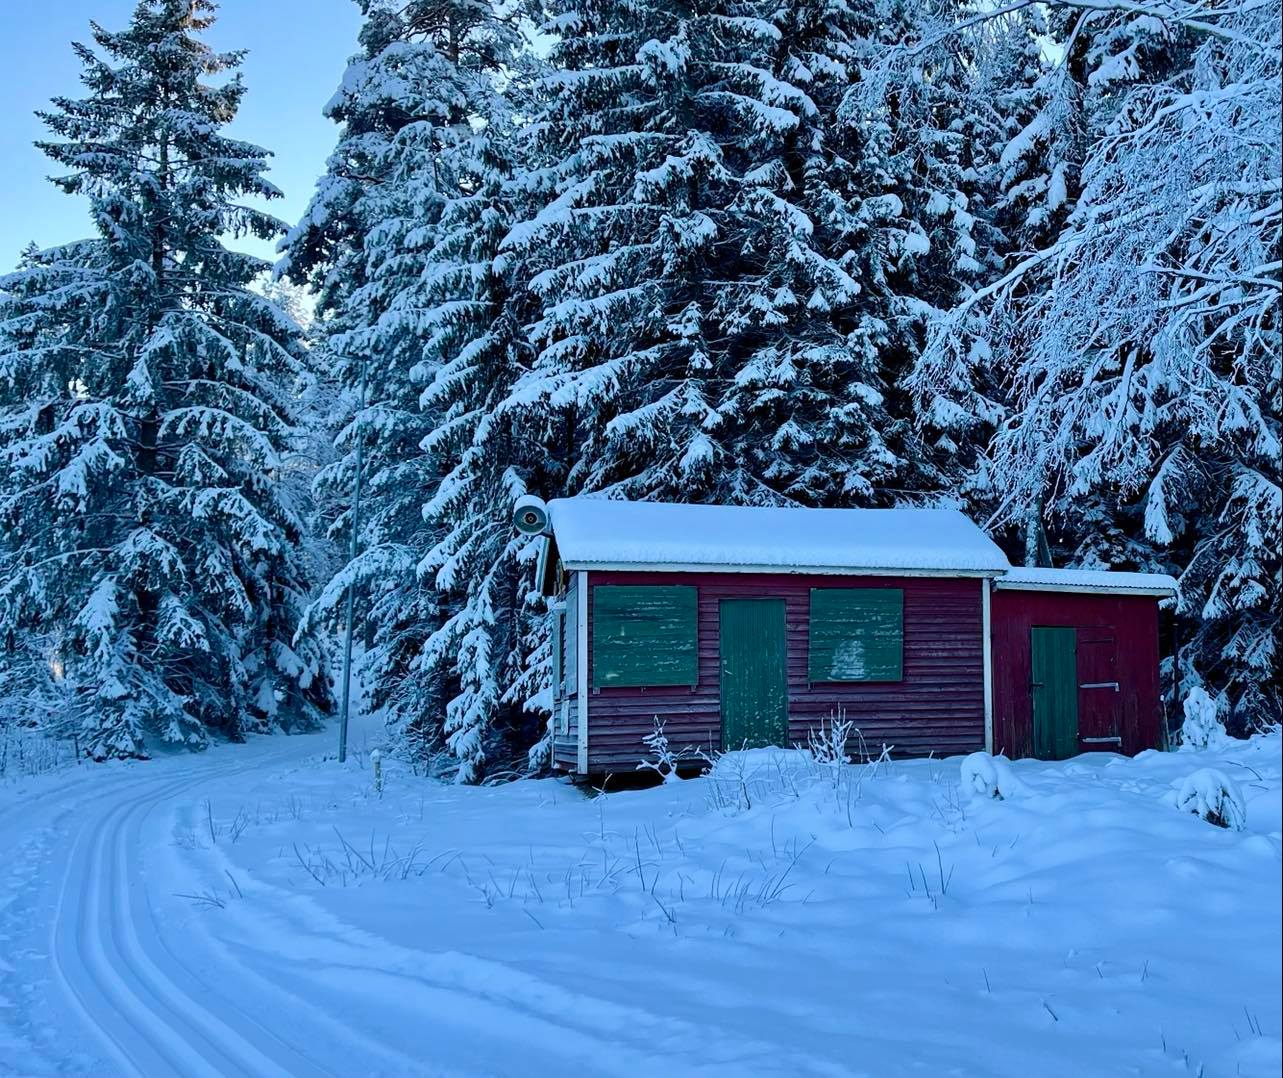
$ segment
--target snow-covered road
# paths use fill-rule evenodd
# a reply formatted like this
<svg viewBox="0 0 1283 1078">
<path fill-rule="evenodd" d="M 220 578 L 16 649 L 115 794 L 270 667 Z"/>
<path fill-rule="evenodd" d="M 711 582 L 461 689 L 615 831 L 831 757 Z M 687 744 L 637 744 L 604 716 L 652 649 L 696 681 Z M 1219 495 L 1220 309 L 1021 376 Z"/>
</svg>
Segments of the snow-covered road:
<svg viewBox="0 0 1283 1078">
<path fill-rule="evenodd" d="M 64 1072 L 155 1076 L 310 1075 L 488 1073 L 485 1058 L 521 1058 L 528 1036 L 542 1037 L 541 1059 L 550 1065 L 561 1019 L 513 988 L 506 970 L 457 954 L 429 955 L 393 945 L 327 916 L 304 899 L 258 882 L 251 894 L 262 901 L 251 911 L 217 906 L 242 886 L 217 856 L 217 841 L 204 841 L 219 800 L 250 775 L 271 777 L 330 748 L 330 735 L 267 740 L 139 765 L 116 765 L 25 795 L 0 809 L 0 863 L 8 866 L 0 922 L 0 1074 L 25 1076 Z M 567 1033 L 565 1047 L 579 1061 L 613 1048 L 608 1041 Z M 204 915 L 217 908 L 235 928 L 211 934 Z M 639 1062 L 625 1051 L 619 1061 Z"/>
<path fill-rule="evenodd" d="M 17 1017 L 16 1042 L 7 1046 L 0 1070 L 22 1075 L 68 1065 L 94 1072 L 154 1075 L 305 1074 L 330 1073 L 310 1063 L 298 1027 L 279 1024 L 276 1009 L 246 996 L 244 984 L 229 978 L 164 911 L 183 901 L 171 891 L 176 877 L 165 869 L 173 838 L 164 833 L 176 802 L 190 805 L 252 769 L 276 766 L 319 747 L 313 738 L 296 738 L 214 750 L 204 756 L 109 768 L 24 796 L 0 810 L 0 863 L 8 867 L 0 924 L 5 959 L 0 964 L 0 992 L 9 1018 Z"/>
<path fill-rule="evenodd" d="M 327 758 L 333 734 L 270 738 L 142 763 L 84 767 L 0 788 L 0 1075 L 272 1076 L 585 1074 L 1062 1076 L 1143 1074 L 1274 1075 L 1279 1064 L 1280 736 L 1211 754 L 1148 754 L 1134 761 L 1103 754 L 1058 764 L 1019 762 L 1011 800 L 968 799 L 956 760 L 850 767 L 836 784 L 795 752 L 727 757 L 712 778 L 593 799 L 552 780 L 467 789 L 424 780 L 389 760 L 384 792 L 374 789 L 364 731 L 346 768 Z M 1234 777 L 1247 801 L 1248 830 L 1225 833 L 1171 807 L 1171 783 L 1209 763 Z"/>
<path fill-rule="evenodd" d="M 0 1075 L 88 1074 L 157 1076 L 406 1075 L 506 1073 L 537 1044 L 540 1069 L 599 1062 L 597 1074 L 662 1070 L 662 1061 L 629 1047 L 623 1028 L 644 1018 L 637 1010 L 604 1006 L 569 1020 L 577 999 L 494 962 L 450 951 L 430 953 L 398 945 L 331 916 L 307 897 L 260 880 L 239 879 L 219 843 L 235 843 L 235 823 L 219 817 L 222 801 L 284 772 L 316 772 L 317 757 L 331 748 L 331 733 L 216 748 L 198 757 L 180 757 L 73 772 L 64 786 L 43 783 L 0 807 L 0 863 L 9 867 L 0 900 Z"/>
</svg>

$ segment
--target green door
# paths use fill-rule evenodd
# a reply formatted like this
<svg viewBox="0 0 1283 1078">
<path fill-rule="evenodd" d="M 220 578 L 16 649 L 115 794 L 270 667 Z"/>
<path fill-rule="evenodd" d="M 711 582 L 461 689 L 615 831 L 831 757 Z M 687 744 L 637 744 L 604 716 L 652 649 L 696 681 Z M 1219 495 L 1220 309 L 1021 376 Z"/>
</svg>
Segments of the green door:
<svg viewBox="0 0 1283 1078">
<path fill-rule="evenodd" d="M 1031 632 L 1032 664 L 1032 686 L 1034 754 L 1038 759 L 1059 760 L 1068 758 L 1079 753 L 1078 690 L 1076 671 L 1076 629 L 1063 627 L 1032 627 Z"/>
<path fill-rule="evenodd" d="M 768 745 L 786 746 L 788 740 L 785 601 L 778 598 L 759 599 L 725 599 L 720 601 L 720 683 L 723 751 Z"/>
</svg>

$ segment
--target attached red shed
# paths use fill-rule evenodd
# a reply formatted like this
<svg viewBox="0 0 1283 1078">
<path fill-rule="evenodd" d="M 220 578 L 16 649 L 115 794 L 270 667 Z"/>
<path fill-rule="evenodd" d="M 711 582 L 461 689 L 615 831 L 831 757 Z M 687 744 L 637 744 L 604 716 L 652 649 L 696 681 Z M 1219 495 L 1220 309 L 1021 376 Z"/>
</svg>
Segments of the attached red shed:
<svg viewBox="0 0 1283 1078">
<path fill-rule="evenodd" d="M 1141 593 L 1137 574 L 1091 574 L 1132 582 L 1131 592 L 1074 591 L 1067 578 L 1019 585 L 1019 573 L 976 525 L 955 510 L 831 510 L 706 506 L 575 498 L 544 504 L 528 498 L 518 504 L 518 527 L 547 535 L 539 573 L 554 610 L 553 756 L 557 769 L 583 776 L 633 769 L 649 753 L 642 740 L 660 719 L 673 749 L 723 750 L 747 745 L 804 743 L 810 731 L 839 713 L 854 722 L 865 745 L 902 755 L 953 754 L 985 749 L 1026 756 L 1044 748 L 1040 732 L 1052 714 L 1056 752 L 1068 744 L 1067 679 L 1085 669 L 1102 682 L 1118 682 L 1123 702 L 1115 735 L 1094 695 L 1074 713 L 1087 737 L 1119 737 L 1126 752 L 1157 743 L 1157 595 L 1170 593 L 1170 579 L 1148 577 L 1150 592 Z M 1053 705 L 1031 699 L 1030 671 L 1050 661 Z M 1067 640 L 1043 629 L 1072 630 L 1074 674 L 1067 674 Z M 1117 646 L 1107 652 L 1100 642 L 1108 633 Z M 1067 603 L 1073 617 L 1053 609 L 1056 602 Z M 1118 746 L 1090 739 L 1082 747 Z M 1143 648 L 1131 645 L 1148 631 Z"/>
<path fill-rule="evenodd" d="M 1131 754 L 1162 744 L 1162 723 L 1159 670 L 1158 602 L 1175 594 L 1175 581 L 1166 576 L 1108 571 L 1014 568 L 993 582 L 992 619 L 994 752 L 1059 760 L 1085 751 L 1106 750 Z"/>
</svg>

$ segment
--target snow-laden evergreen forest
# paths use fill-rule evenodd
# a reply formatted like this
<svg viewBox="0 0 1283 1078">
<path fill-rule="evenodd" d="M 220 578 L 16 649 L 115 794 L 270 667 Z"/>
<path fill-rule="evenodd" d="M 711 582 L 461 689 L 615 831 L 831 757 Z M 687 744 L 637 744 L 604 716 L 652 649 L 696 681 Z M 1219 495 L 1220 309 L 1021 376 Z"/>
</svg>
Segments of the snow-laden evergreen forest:
<svg viewBox="0 0 1283 1078">
<path fill-rule="evenodd" d="M 648 0 L 361 0 L 361 39 L 325 110 L 336 126 L 335 148 L 303 220 L 283 223 L 245 201 L 273 197 L 266 151 L 225 134 L 246 89 L 235 73 L 241 57 L 204 44 L 216 8 L 205 0 L 143 0 L 125 29 L 95 28 L 77 52 L 83 76 L 43 113 L 54 184 L 91 205 L 90 239 L 24 253 L 0 286 L 0 724 L 48 730 L 96 759 L 313 725 L 330 706 L 332 643 L 353 595 L 362 676 L 403 754 L 472 782 L 544 762 L 549 647 L 546 613 L 533 585 L 534 547 L 510 527 L 513 500 L 593 492 L 642 499 L 818 506 L 947 505 L 967 510 L 1019 561 L 1166 571 L 1180 580 L 1165 642 L 1169 700 L 1204 686 L 1235 733 L 1279 722 L 1281 234 L 1280 0 L 712 0 L 696 5 Z M 243 234 L 280 239 L 276 266 L 228 246 Z M 351 543 L 357 467 L 364 473 L 359 528 Z"/>
</svg>

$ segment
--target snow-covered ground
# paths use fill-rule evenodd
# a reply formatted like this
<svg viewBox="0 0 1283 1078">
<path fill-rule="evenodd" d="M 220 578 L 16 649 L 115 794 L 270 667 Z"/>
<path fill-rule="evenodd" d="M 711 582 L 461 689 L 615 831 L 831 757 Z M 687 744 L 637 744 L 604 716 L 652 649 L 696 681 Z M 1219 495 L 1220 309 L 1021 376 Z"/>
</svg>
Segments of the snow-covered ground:
<svg viewBox="0 0 1283 1078">
<path fill-rule="evenodd" d="M 797 754 L 763 751 L 724 758 L 713 776 L 595 798 L 551 779 L 467 789 L 426 780 L 386 760 L 381 798 L 361 733 L 346 769 L 325 758 L 332 735 L 269 739 L 146 764 L 83 768 L 0 788 L 0 1072 L 173 1075 L 646 1074 L 801 1075 L 1278 1075 L 1280 1068 L 1280 737 L 1271 735 L 1215 751 L 1012 764 L 1003 801 L 972 795 L 956 759 L 819 769 Z M 1222 831 L 1172 806 L 1173 784 L 1207 766 L 1229 775 L 1247 803 L 1246 831 Z"/>
</svg>

